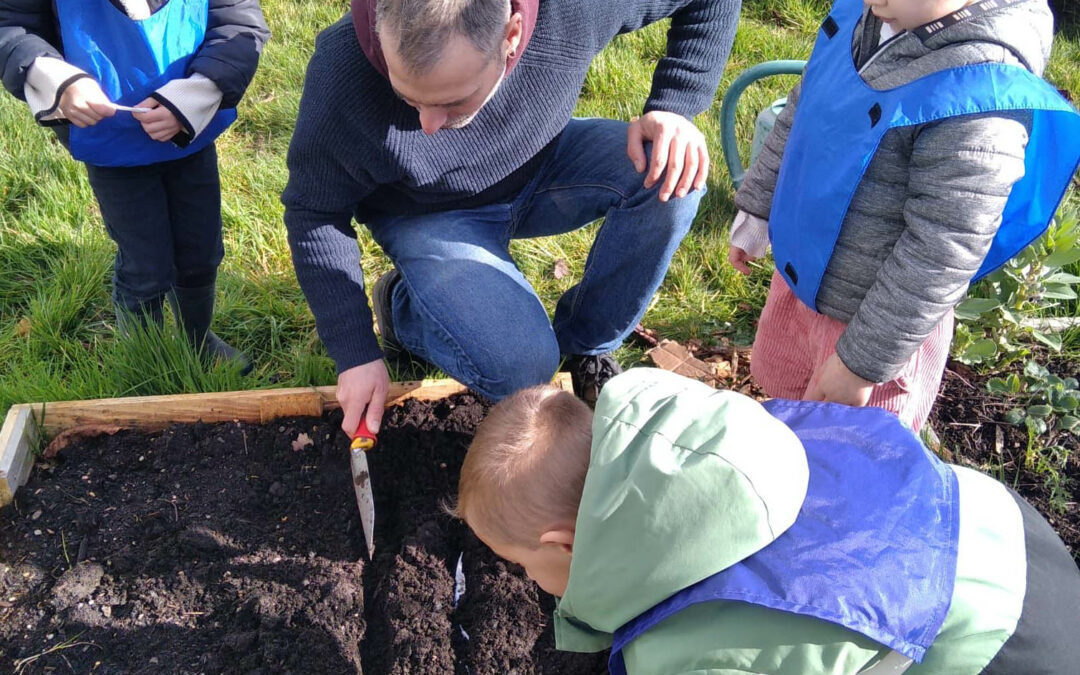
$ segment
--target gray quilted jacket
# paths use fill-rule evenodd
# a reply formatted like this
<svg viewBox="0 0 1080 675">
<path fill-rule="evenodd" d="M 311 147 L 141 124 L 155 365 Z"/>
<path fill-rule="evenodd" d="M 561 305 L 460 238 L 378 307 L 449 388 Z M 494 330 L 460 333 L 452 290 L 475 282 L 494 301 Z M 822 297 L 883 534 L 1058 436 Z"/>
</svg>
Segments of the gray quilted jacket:
<svg viewBox="0 0 1080 675">
<path fill-rule="evenodd" d="M 818 310 L 849 325 L 837 344 L 838 356 L 853 373 L 873 382 L 892 380 L 937 324 L 963 298 L 992 241 L 1013 184 L 1022 177 L 1031 114 L 1013 113 L 961 117 L 887 132 L 856 191 L 818 293 Z M 960 22 L 933 35 L 924 43 L 914 33 L 904 32 L 877 48 L 882 23 L 868 14 L 853 35 L 853 56 L 866 83 L 876 89 L 889 89 L 943 69 L 986 62 L 1017 64 L 1041 76 L 1051 51 L 1053 18 L 1045 0 L 1029 0 Z M 798 85 L 736 197 L 737 208 L 759 218 L 768 219 L 781 158 L 799 99 Z"/>
</svg>

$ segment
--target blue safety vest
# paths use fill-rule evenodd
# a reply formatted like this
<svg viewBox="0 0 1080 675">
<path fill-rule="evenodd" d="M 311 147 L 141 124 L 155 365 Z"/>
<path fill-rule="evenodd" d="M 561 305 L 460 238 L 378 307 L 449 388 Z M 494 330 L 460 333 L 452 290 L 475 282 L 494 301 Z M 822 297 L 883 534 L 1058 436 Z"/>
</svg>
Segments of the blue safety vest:
<svg viewBox="0 0 1080 675">
<path fill-rule="evenodd" d="M 781 165 L 769 219 L 770 237 L 778 270 L 802 303 L 816 310 L 819 289 L 854 193 L 882 138 L 889 129 L 922 124 L 956 116 L 1026 109 L 1034 113 L 1023 178 L 1014 185 L 1003 213 L 1002 223 L 975 280 L 1001 266 L 1044 232 L 1080 162 L 1080 116 L 1052 86 L 1022 67 L 993 64 L 966 66 L 934 73 L 892 90 L 878 91 L 868 86 L 856 70 L 851 53 L 852 38 L 864 10 L 863 0 L 837 0 L 823 26 L 803 78 L 802 90 Z"/>
<path fill-rule="evenodd" d="M 688 606 L 711 601 L 740 601 L 832 622 L 852 630 L 919 662 L 939 632 L 949 608 L 955 580 L 959 524 L 957 479 L 951 468 L 927 451 L 917 437 L 889 412 L 875 408 L 855 408 L 835 404 L 775 399 L 764 404 L 768 412 L 791 428 L 803 443 L 810 467 L 807 496 L 793 526 L 764 549 L 737 564 L 679 592 L 615 631 L 609 665 L 612 675 L 626 675 L 621 649 L 641 634 Z"/>
<path fill-rule="evenodd" d="M 186 77 L 188 64 L 204 40 L 209 13 L 208 0 L 171 0 L 145 20 L 133 20 L 107 0 L 56 0 L 65 60 L 88 73 L 99 82 L 104 92 L 114 103 L 131 106 L 138 104 L 167 82 Z M 195 153 L 212 143 L 236 118 L 235 108 L 218 111 L 208 126 L 189 144 L 182 148 L 170 142 L 153 141 L 129 112 L 119 112 L 89 128 L 70 128 L 69 147 L 75 159 L 99 166 L 139 166 L 178 159 Z"/>
</svg>

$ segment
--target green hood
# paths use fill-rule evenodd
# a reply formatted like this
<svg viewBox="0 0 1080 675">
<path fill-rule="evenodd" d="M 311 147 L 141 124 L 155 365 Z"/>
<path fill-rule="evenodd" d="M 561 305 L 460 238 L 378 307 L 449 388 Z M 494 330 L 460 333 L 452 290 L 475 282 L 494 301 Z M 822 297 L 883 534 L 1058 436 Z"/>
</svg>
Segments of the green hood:
<svg viewBox="0 0 1080 675">
<path fill-rule="evenodd" d="M 677 591 L 729 567 L 767 546 L 794 523 L 807 491 L 808 467 L 803 447 L 793 432 L 750 398 L 655 369 L 635 368 L 607 382 L 595 410 L 591 459 L 577 521 L 569 584 L 555 611 L 555 630 L 558 649 L 595 652 L 610 646 L 613 631 Z"/>
</svg>

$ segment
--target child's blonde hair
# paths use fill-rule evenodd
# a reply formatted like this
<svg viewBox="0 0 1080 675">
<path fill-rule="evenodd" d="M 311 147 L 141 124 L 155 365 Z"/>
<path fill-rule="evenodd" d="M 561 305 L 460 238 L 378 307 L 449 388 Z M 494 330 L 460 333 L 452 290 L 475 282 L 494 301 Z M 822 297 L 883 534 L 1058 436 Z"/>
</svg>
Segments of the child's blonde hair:
<svg viewBox="0 0 1080 675">
<path fill-rule="evenodd" d="M 574 527 L 590 457 L 592 412 L 588 406 L 570 393 L 549 385 L 541 385 L 520 391 L 498 403 L 479 426 L 461 469 L 457 506 L 451 511 L 485 536 L 506 544 L 536 548 L 541 534 L 548 528 L 560 525 Z"/>
</svg>

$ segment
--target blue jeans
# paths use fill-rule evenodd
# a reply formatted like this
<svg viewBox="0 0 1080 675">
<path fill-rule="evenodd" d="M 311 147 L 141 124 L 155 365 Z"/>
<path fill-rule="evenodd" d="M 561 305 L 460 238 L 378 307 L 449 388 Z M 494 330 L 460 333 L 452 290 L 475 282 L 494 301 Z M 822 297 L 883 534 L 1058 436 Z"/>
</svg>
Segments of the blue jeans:
<svg viewBox="0 0 1080 675">
<path fill-rule="evenodd" d="M 223 254 L 220 186 L 216 149 L 211 146 L 183 159 L 136 167 L 102 167 L 86 165 L 89 180 L 98 202 L 107 232 L 117 245 L 113 281 L 113 301 L 119 308 L 132 313 L 141 312 L 148 303 L 160 307 L 163 295 L 173 287 L 202 287 L 214 283 Z"/>
<path fill-rule="evenodd" d="M 640 320 L 665 275 L 673 255 L 693 222 L 703 190 L 663 203 L 658 200 L 658 185 L 648 190 L 626 155 L 627 123 L 603 119 L 574 119 L 568 124 L 536 176 L 512 201 L 470 209 L 422 215 L 378 218 L 367 224 L 374 237 L 403 277 L 392 293 L 392 310 L 396 336 L 409 352 L 430 362 L 478 392 L 497 400 L 525 387 L 550 381 L 563 355 L 589 355 L 609 352 L 618 347 Z M 556 235 L 578 229 L 602 217 L 604 221 L 590 250 L 581 281 L 561 296 L 552 322 L 536 293 L 512 259 L 508 249 L 511 239 Z"/>
</svg>

